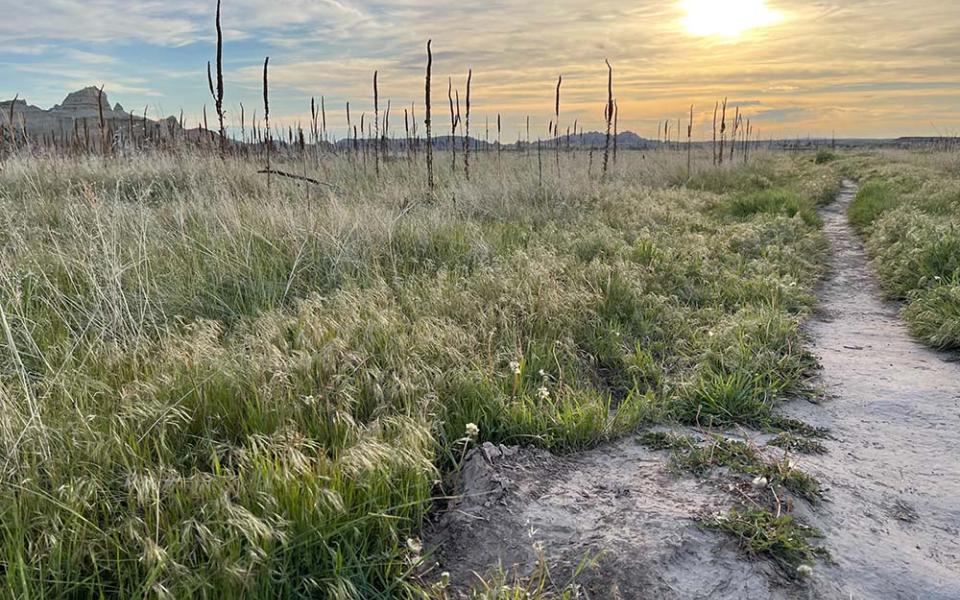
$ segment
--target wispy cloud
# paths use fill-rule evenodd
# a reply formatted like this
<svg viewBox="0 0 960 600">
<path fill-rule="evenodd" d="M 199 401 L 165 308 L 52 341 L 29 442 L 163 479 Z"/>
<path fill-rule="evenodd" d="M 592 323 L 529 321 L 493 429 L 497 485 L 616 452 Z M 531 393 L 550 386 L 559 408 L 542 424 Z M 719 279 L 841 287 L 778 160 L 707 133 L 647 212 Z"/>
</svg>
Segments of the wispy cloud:
<svg viewBox="0 0 960 600">
<path fill-rule="evenodd" d="M 684 28 L 684 8 L 680 0 L 554 0 L 548 3 L 525 0 L 468 0 L 442 4 L 432 0 L 224 0 L 228 99 L 232 114 L 241 100 L 248 107 L 258 106 L 262 59 L 271 55 L 275 118 L 292 122 L 304 116 L 310 96 L 324 95 L 335 111 L 349 99 L 358 110 L 369 109 L 372 71 L 379 68 L 382 94 L 396 105 L 421 104 L 425 40 L 434 39 L 438 105 L 449 75 L 461 89 L 467 68 L 474 68 L 474 107 L 479 115 L 502 113 L 507 127 L 518 128 L 529 113 L 537 123 L 549 121 L 556 75 L 564 74 L 562 119 L 597 127 L 601 122 L 606 57 L 614 63 L 623 126 L 651 136 L 660 120 L 681 117 L 695 103 L 698 122 L 708 123 L 716 98 L 734 98 L 768 130 L 788 134 L 840 132 L 850 135 L 888 135 L 914 132 L 918 124 L 934 119 L 945 128 L 960 128 L 956 97 L 960 97 L 960 28 L 955 0 L 931 0 L 921 5 L 911 0 L 767 0 L 781 18 L 733 38 L 689 35 Z M 204 68 L 212 54 L 213 0 L 151 0 L 133 3 L 119 0 L 37 0 L 11 10 L 0 22 L 0 45 L 15 50 L 0 58 L 0 94 L 36 95 L 54 102 L 69 90 L 55 87 L 109 79 L 114 93 L 133 104 L 159 103 L 198 114 L 206 99 Z"/>
</svg>

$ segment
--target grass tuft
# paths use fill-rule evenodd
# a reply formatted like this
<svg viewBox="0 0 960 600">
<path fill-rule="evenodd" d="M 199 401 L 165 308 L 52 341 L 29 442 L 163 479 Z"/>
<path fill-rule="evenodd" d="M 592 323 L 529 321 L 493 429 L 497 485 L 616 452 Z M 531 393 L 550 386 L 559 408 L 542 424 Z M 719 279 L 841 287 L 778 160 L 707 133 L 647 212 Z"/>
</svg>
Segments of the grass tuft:
<svg viewBox="0 0 960 600">
<path fill-rule="evenodd" d="M 736 538 L 743 549 L 752 555 L 770 558 L 789 578 L 800 579 L 798 568 L 802 565 L 810 566 L 818 559 L 830 559 L 830 554 L 825 548 L 815 545 L 815 540 L 822 538 L 822 534 L 816 529 L 799 523 L 790 515 L 777 516 L 765 510 L 759 509 L 733 509 L 729 513 L 711 516 L 703 520 L 703 524 L 708 528 L 724 532 Z"/>
</svg>

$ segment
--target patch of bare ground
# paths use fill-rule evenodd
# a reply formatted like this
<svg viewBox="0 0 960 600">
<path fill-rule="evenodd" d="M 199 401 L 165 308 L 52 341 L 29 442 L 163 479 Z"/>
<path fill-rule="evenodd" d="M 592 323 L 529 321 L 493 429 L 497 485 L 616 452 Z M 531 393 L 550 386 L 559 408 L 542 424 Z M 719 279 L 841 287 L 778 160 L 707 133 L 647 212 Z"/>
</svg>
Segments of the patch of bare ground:
<svg viewBox="0 0 960 600">
<path fill-rule="evenodd" d="M 534 570 L 538 559 L 535 548 L 542 547 L 554 582 L 569 582 L 585 557 L 598 559 L 577 578 L 586 598 L 808 598 L 808 591 L 782 575 L 773 564 L 746 556 L 730 537 L 703 527 L 700 520 L 725 511 L 742 499 L 729 476 L 695 478 L 671 474 L 666 467 L 666 453 L 650 450 L 632 439 L 568 457 L 558 457 L 541 450 L 498 447 L 488 444 L 470 454 L 462 473 L 462 495 L 427 532 L 428 547 L 435 549 L 436 572 L 448 571 L 455 591 L 462 593 L 499 565 L 507 571 L 526 575 Z"/>
</svg>

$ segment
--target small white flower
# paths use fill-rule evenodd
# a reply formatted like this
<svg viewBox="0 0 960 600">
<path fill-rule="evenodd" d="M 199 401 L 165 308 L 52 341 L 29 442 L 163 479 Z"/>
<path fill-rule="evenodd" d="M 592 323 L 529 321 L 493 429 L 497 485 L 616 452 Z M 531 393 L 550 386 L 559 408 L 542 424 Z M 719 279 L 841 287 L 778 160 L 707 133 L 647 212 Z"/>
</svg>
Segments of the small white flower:
<svg viewBox="0 0 960 600">
<path fill-rule="evenodd" d="M 406 543 L 407 549 L 414 555 L 419 555 L 422 550 L 422 544 L 419 538 L 407 538 Z"/>
<path fill-rule="evenodd" d="M 538 372 L 539 376 L 544 379 L 546 379 L 548 376 L 546 372 L 542 369 L 541 368 Z"/>
<path fill-rule="evenodd" d="M 766 487 L 768 484 L 768 479 L 763 476 L 757 476 L 752 482 L 753 487 L 758 489 Z"/>
<path fill-rule="evenodd" d="M 813 571 L 812 565 L 805 564 L 801 564 L 797 569 L 797 574 L 803 577 L 808 577 L 812 575 Z"/>
<path fill-rule="evenodd" d="M 517 361 L 512 361 L 508 364 L 510 369 L 514 375 L 520 375 L 521 372 L 520 367 L 520 363 Z"/>
<path fill-rule="evenodd" d="M 540 400 L 545 400 L 549 399 L 550 395 L 549 390 L 544 386 L 540 386 L 537 391 L 537 395 Z"/>
<path fill-rule="evenodd" d="M 479 429 L 477 425 L 473 423 L 468 423 L 465 427 L 465 433 L 468 438 L 474 439 L 478 437 L 479 433 Z"/>
</svg>

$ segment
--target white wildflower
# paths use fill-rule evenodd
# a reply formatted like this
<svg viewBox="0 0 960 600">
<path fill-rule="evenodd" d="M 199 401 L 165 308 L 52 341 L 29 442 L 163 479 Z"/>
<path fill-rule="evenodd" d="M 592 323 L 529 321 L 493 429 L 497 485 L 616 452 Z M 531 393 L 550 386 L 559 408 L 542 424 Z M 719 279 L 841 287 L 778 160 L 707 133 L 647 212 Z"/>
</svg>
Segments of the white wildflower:
<svg viewBox="0 0 960 600">
<path fill-rule="evenodd" d="M 547 387 L 542 386 L 538 388 L 537 393 L 538 398 L 542 401 L 549 399 L 550 393 Z"/>
<path fill-rule="evenodd" d="M 812 575 L 813 571 L 812 565 L 805 564 L 801 564 L 797 569 L 797 574 L 803 577 L 808 577 Z"/>
<path fill-rule="evenodd" d="M 514 375 L 520 375 L 521 372 L 520 367 L 520 363 L 517 361 L 510 361 L 509 366 L 510 369 Z"/>
<path fill-rule="evenodd" d="M 542 379 L 546 379 L 548 376 L 546 372 L 542 369 L 541 368 L 538 372 L 539 375 Z"/>
<path fill-rule="evenodd" d="M 419 538 L 406 538 L 406 546 L 412 555 L 419 556 L 422 550 L 422 544 Z"/>
<path fill-rule="evenodd" d="M 468 438 L 474 439 L 478 437 L 479 433 L 479 429 L 477 425 L 473 423 L 467 423 L 465 427 L 465 433 Z"/>
</svg>

